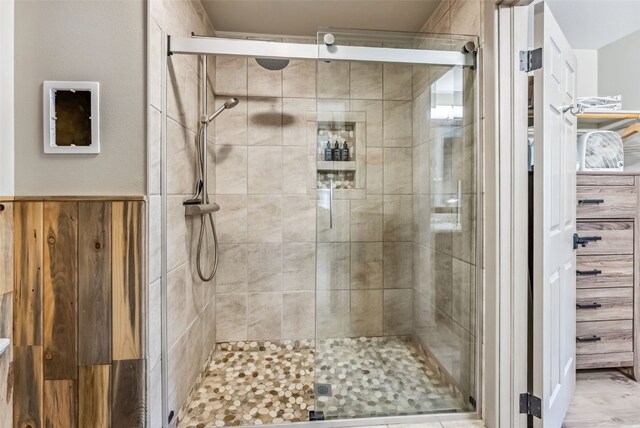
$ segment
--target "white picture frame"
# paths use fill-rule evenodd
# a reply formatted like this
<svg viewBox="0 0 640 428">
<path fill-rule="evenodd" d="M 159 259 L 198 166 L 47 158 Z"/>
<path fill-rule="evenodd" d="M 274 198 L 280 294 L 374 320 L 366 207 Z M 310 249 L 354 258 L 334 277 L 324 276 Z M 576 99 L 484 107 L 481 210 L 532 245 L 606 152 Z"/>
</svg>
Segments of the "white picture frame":
<svg viewBox="0 0 640 428">
<path fill-rule="evenodd" d="M 99 83 L 82 81 L 44 81 L 43 86 L 43 119 L 44 153 L 49 154 L 100 154 L 100 146 Z M 90 128 L 90 136 L 89 129 L 84 129 L 80 145 L 73 144 L 68 136 L 70 127 L 67 123 L 66 130 L 58 129 L 58 114 L 66 114 L 61 111 L 56 111 L 57 106 L 56 101 L 61 91 L 65 91 L 67 96 L 64 98 L 71 99 L 70 103 L 74 103 L 71 94 L 82 93 L 82 97 L 78 94 L 79 101 L 74 110 L 87 113 L 76 115 L 80 122 L 79 127 Z M 86 107 L 90 105 L 90 111 L 86 112 Z M 91 99 L 87 103 L 87 96 Z M 64 141 L 59 140 L 64 137 Z"/>
</svg>

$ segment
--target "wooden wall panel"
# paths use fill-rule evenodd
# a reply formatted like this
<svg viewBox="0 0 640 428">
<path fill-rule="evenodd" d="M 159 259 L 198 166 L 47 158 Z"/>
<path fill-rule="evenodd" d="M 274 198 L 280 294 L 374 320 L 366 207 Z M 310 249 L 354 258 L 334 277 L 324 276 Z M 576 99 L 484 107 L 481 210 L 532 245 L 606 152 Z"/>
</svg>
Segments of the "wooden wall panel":
<svg viewBox="0 0 640 428">
<path fill-rule="evenodd" d="M 111 334 L 103 334 L 111 329 L 111 202 L 79 202 L 78 209 L 78 357 L 79 365 L 109 364 L 111 360 Z"/>
<path fill-rule="evenodd" d="M 43 426 L 43 393 L 44 381 L 42 367 L 43 369 L 43 357 L 42 346 L 18 346 L 14 348 L 14 385 L 13 416 L 15 428 L 39 428 Z"/>
<path fill-rule="evenodd" d="M 11 417 L 13 408 L 13 349 L 9 346 L 0 357 L 0 421 L 5 421 L 5 425 L 0 424 L 0 426 L 6 426 L 8 427 L 12 425 L 12 421 Z M 5 293 L 0 295 L 0 337 L 12 339 L 13 323 L 13 293 Z"/>
<path fill-rule="evenodd" d="M 13 208 L 12 203 L 1 202 L 0 205 L 0 295 L 14 291 L 13 290 Z"/>
<path fill-rule="evenodd" d="M 114 202 L 112 206 L 112 239 L 113 243 L 112 260 L 112 274 L 113 356 L 113 360 L 130 360 L 144 358 L 144 314 L 142 310 L 144 306 L 144 290 L 146 282 L 146 270 L 144 204 L 134 201 Z"/>
<path fill-rule="evenodd" d="M 145 201 L 75 200 L 48 200 L 44 201 L 22 201 L 14 203 L 14 229 L 13 264 L 15 293 L 13 327 L 17 335 L 15 351 L 14 422 L 14 428 L 78 427 L 87 428 L 145 427 L 146 378 L 145 355 L 145 308 L 146 266 Z"/>
<path fill-rule="evenodd" d="M 8 338 L 13 344 L 13 291 L 14 287 L 13 268 L 14 259 L 13 248 L 13 232 L 14 226 L 12 202 L 0 202 L 0 338 Z M 12 418 L 13 406 L 13 352 L 10 346 L 0 357 L 0 417 L 1 425 L 9 427 L 13 424 Z"/>
<path fill-rule="evenodd" d="M 77 400 L 76 391 L 76 382 L 72 380 L 55 380 L 51 381 L 47 380 L 44 383 L 44 406 L 45 428 L 77 428 L 77 411 L 76 404 Z"/>
<path fill-rule="evenodd" d="M 112 377 L 112 394 L 113 394 L 111 411 L 112 415 L 112 426 L 134 428 L 145 426 L 146 411 L 145 404 L 145 360 L 122 360 L 113 362 Z"/>
<path fill-rule="evenodd" d="M 6 293 L 4 294 L 0 294 L 0 338 L 12 338 L 13 322 L 13 301 L 12 303 L 13 293 Z M 11 355 L 11 346 L 0 356 L 1 359 L 5 355 Z"/>
<path fill-rule="evenodd" d="M 79 367 L 79 405 L 79 414 L 78 419 L 79 423 L 79 427 L 104 428 L 109 428 L 111 425 L 110 415 L 111 411 L 110 365 L 94 365 L 94 366 Z"/>
<path fill-rule="evenodd" d="M 15 202 L 14 207 L 14 334 L 14 346 L 42 345 L 42 270 L 43 260 L 42 256 L 43 244 L 43 202 Z"/>
<path fill-rule="evenodd" d="M 46 243 L 44 249 L 44 321 L 44 372 L 45 380 L 71 380 L 77 378 L 77 337 L 76 333 L 77 323 L 77 316 L 76 312 L 77 300 L 77 202 L 45 202 L 44 209 L 44 229 L 46 237 Z"/>
</svg>

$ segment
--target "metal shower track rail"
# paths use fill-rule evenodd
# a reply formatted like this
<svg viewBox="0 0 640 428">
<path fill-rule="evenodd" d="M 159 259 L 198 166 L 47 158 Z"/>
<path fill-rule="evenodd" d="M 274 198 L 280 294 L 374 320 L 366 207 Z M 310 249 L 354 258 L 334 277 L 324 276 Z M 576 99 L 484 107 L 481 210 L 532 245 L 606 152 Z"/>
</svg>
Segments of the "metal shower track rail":
<svg viewBox="0 0 640 428">
<path fill-rule="evenodd" d="M 471 46 L 473 50 L 462 51 L 458 52 L 452 51 L 375 47 L 291 43 L 268 41 L 196 36 L 183 38 L 168 36 L 168 55 L 178 54 L 185 55 L 222 55 L 252 57 L 317 60 L 332 61 L 353 61 L 416 64 L 452 66 L 463 66 L 474 67 L 476 59 L 475 43 L 471 42 L 467 43 L 465 47 Z"/>
</svg>

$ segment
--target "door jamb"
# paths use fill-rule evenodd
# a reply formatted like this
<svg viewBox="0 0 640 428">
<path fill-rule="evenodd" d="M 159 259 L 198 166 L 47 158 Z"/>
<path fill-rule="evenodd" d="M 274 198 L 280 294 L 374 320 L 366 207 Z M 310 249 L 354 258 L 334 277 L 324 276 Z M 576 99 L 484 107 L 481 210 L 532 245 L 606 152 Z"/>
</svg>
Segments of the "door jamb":
<svg viewBox="0 0 640 428">
<path fill-rule="evenodd" d="M 496 210 L 499 221 L 496 225 L 497 238 L 497 276 L 499 280 L 495 298 L 497 309 L 497 327 L 495 331 L 497 338 L 497 367 L 504 368 L 496 372 L 497 386 L 498 414 L 494 426 L 499 427 L 527 428 L 527 416 L 519 413 L 519 394 L 528 392 L 527 378 L 528 364 L 527 360 L 528 316 L 528 173 L 527 166 L 528 84 L 527 73 L 519 70 L 519 51 L 527 49 L 527 6 L 498 6 L 497 39 L 497 90 L 498 94 L 496 163 L 498 174 L 497 181 Z"/>
</svg>

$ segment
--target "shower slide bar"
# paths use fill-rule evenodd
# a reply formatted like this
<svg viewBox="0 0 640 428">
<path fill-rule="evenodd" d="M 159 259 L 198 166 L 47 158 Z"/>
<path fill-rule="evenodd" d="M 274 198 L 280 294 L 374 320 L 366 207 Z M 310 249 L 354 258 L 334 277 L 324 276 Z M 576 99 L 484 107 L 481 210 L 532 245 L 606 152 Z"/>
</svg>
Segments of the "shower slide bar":
<svg viewBox="0 0 640 428">
<path fill-rule="evenodd" d="M 188 38 L 182 38 L 167 36 L 168 56 L 175 54 L 200 55 L 221 55 L 269 58 L 348 61 L 419 64 L 475 67 L 476 46 L 474 42 L 467 42 L 463 51 L 458 52 L 450 51 L 354 46 L 348 46 L 329 44 L 306 44 L 212 37 L 195 36 Z"/>
</svg>

